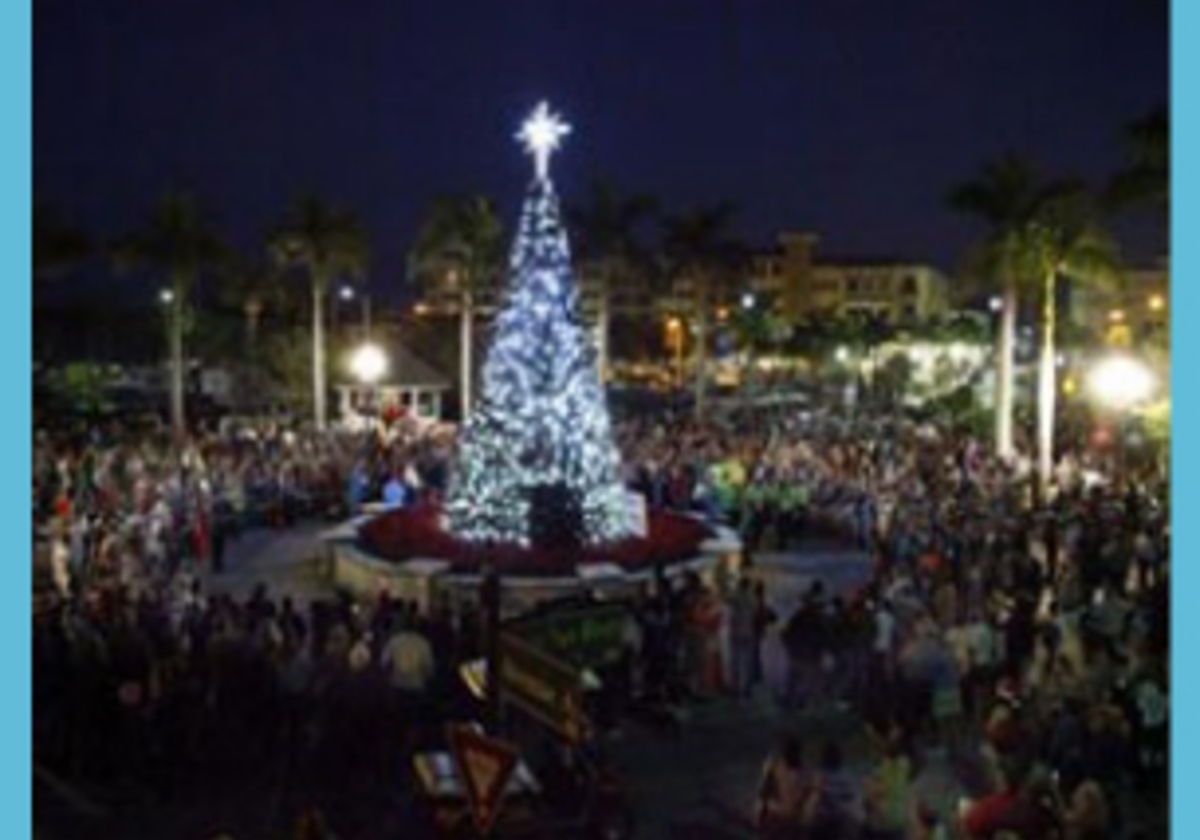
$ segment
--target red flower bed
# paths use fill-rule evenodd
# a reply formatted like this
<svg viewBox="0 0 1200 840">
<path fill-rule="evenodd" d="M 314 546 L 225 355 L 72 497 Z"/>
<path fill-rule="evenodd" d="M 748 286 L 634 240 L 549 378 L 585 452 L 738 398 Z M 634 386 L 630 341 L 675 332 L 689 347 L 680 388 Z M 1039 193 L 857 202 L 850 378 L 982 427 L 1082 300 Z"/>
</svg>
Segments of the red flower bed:
<svg viewBox="0 0 1200 840">
<path fill-rule="evenodd" d="M 673 564 L 696 556 L 700 543 L 712 535 L 708 525 L 691 517 L 663 511 L 649 511 L 649 532 L 646 538 L 636 538 L 605 546 L 591 546 L 582 550 L 558 549 L 551 547 L 522 548 L 511 545 L 474 544 L 461 541 L 440 527 L 440 508 L 430 503 L 386 513 L 364 524 L 359 530 L 360 546 L 373 555 L 395 562 L 419 558 L 451 561 L 455 572 L 477 572 L 485 561 L 492 561 L 502 572 L 536 576 L 571 574 L 576 566 L 594 563 L 612 563 L 629 571 L 650 568 L 660 563 Z"/>
</svg>

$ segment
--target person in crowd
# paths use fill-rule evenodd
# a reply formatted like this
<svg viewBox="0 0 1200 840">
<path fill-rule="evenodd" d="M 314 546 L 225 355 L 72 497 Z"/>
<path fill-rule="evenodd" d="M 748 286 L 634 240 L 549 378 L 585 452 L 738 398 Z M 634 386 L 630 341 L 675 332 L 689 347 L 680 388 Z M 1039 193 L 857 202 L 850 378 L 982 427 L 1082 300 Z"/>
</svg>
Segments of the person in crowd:
<svg viewBox="0 0 1200 840">
<path fill-rule="evenodd" d="M 749 578 L 744 576 L 739 580 L 735 590 L 728 603 L 729 643 L 731 658 L 731 689 L 736 696 L 743 699 L 749 696 L 754 680 L 755 661 L 758 657 L 759 635 L 759 606 Z"/>
<path fill-rule="evenodd" d="M 908 829 L 912 807 L 910 787 L 913 775 L 912 763 L 904 747 L 903 737 L 899 731 L 893 731 L 886 739 L 883 753 L 869 774 L 864 789 L 864 820 L 859 836 L 860 840 L 904 840 Z"/>
<path fill-rule="evenodd" d="M 752 655 L 751 689 L 763 683 L 765 676 L 763 653 L 764 642 L 767 636 L 778 620 L 777 614 L 767 601 L 766 586 L 762 580 L 754 581 L 754 633 Z"/>
<path fill-rule="evenodd" d="M 1058 829 L 1056 815 L 1032 777 L 1032 771 L 1028 764 L 1017 759 L 1006 764 L 1001 783 L 997 790 L 972 803 L 963 814 L 960 825 L 962 836 L 976 840 L 991 840 L 1006 831 L 1026 840 L 1052 840 Z"/>
<path fill-rule="evenodd" d="M 1075 787 L 1064 810 L 1062 817 L 1062 840 L 1105 840 L 1112 837 L 1113 828 L 1107 799 L 1101 786 L 1093 781 L 1088 780 L 1082 782 Z"/>
<path fill-rule="evenodd" d="M 842 749 L 834 742 L 827 742 L 823 748 L 815 783 L 806 806 L 805 822 L 808 834 L 814 840 L 852 840 L 857 837 L 861 822 L 860 792 L 858 784 L 845 766 Z"/>
<path fill-rule="evenodd" d="M 813 794 L 815 778 L 812 770 L 804 766 L 803 746 L 794 736 L 788 735 L 783 738 L 764 764 L 757 796 L 756 820 L 763 837 L 769 840 L 797 840 L 802 836 L 806 806 Z"/>
<path fill-rule="evenodd" d="M 1169 527 L 1155 500 L 1164 497 L 1163 480 L 1085 485 L 1082 476 L 1098 471 L 1095 455 L 1072 446 L 1048 504 L 1030 499 L 1028 474 L 991 456 L 983 443 L 955 430 L 919 430 L 900 418 L 809 416 L 781 410 L 701 421 L 672 416 L 616 424 L 632 477 L 653 502 L 690 510 L 704 478 L 716 470 L 723 514 L 741 527 L 746 545 L 789 543 L 816 533 L 855 546 L 867 534 L 875 566 L 859 592 L 842 593 L 843 609 L 814 585 L 779 633 L 789 665 L 781 693 L 790 711 L 804 698 L 813 708 L 833 687 L 885 736 L 896 720 L 940 746 L 959 740 L 964 763 L 982 752 L 1005 781 L 976 803 L 974 827 L 1019 830 L 993 816 L 1014 814 L 1041 831 L 1038 785 L 1012 768 L 1042 763 L 1055 771 L 1068 798 L 1063 831 L 1093 837 L 1098 823 L 1115 826 L 1130 778 L 1151 789 L 1164 772 L 1168 713 Z M 34 755 L 74 776 L 151 775 L 164 754 L 180 756 L 170 773 L 253 753 L 256 728 L 286 732 L 297 766 L 312 760 L 314 745 L 336 738 L 330 709 L 369 708 L 372 674 L 398 698 L 397 723 L 479 649 L 478 614 L 467 604 L 443 624 L 395 604 L 300 603 L 258 592 L 248 597 L 207 595 L 199 581 L 238 564 L 235 533 L 389 497 L 388 482 L 400 481 L 409 502 L 444 489 L 453 447 L 412 432 L 388 436 L 292 430 L 279 426 L 196 433 L 183 442 L 116 428 L 80 436 L 35 435 L 34 476 L 35 651 L 39 686 Z M 683 684 L 708 697 L 721 687 L 720 632 L 728 628 L 730 685 L 739 694 L 762 677 L 759 653 L 774 616 L 767 605 L 775 570 L 723 601 L 696 576 L 677 595 L 664 586 L 638 609 L 641 641 L 631 653 L 645 693 L 686 704 Z M 864 802 L 867 831 L 894 832 L 900 764 L 883 761 L 870 775 Z M 919 690 L 957 683 L 969 714 L 958 718 L 955 739 L 931 726 L 950 706 Z M 959 679 L 943 678 L 912 652 L 947 647 Z M 117 760 L 122 743 L 145 745 L 138 760 Z M 857 680 L 858 655 L 872 663 Z M 424 702 L 430 716 L 445 710 Z"/>
</svg>

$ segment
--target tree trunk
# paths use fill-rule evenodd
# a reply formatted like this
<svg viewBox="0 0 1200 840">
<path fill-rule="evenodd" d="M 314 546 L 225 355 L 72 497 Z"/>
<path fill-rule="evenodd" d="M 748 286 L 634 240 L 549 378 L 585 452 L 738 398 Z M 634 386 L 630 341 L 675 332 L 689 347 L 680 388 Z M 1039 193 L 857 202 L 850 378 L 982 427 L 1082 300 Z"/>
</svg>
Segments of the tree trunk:
<svg viewBox="0 0 1200 840">
<path fill-rule="evenodd" d="M 185 363 L 183 334 L 184 330 L 184 284 L 176 282 L 173 286 L 173 295 L 170 307 L 169 339 L 170 351 L 170 410 L 172 430 L 175 436 L 181 439 L 186 433 L 186 420 L 184 398 Z"/>
<path fill-rule="evenodd" d="M 1042 340 L 1039 371 L 1038 428 L 1038 475 L 1042 498 L 1047 499 L 1047 491 L 1052 479 L 1054 460 L 1054 441 L 1056 398 L 1056 355 L 1055 344 L 1056 312 L 1056 270 L 1047 271 L 1043 293 Z"/>
<path fill-rule="evenodd" d="M 255 303 L 247 303 L 244 307 L 246 348 L 248 355 L 253 356 L 257 349 L 259 328 L 262 312 L 262 305 Z"/>
<path fill-rule="evenodd" d="M 1000 329 L 995 390 L 995 422 L 997 455 L 1004 460 L 1010 458 L 1013 451 L 1013 409 L 1015 344 L 1018 301 L 1016 284 L 1010 278 L 1005 285 Z"/>
<path fill-rule="evenodd" d="M 706 387 L 708 306 L 707 293 L 703 280 L 697 280 L 697 303 L 695 315 L 696 335 L 694 352 L 695 368 L 694 393 L 694 412 L 697 419 L 703 416 L 705 407 Z"/>
<path fill-rule="evenodd" d="M 244 331 L 244 358 L 241 368 L 239 402 L 245 407 L 252 405 L 255 399 L 261 392 L 258 373 L 260 364 L 257 353 L 259 328 L 263 308 L 260 303 L 250 300 L 244 305 L 243 312 L 245 318 Z"/>
<path fill-rule="evenodd" d="M 312 334 L 313 338 L 313 405 L 315 426 L 319 430 L 325 430 L 327 421 L 326 404 L 326 375 L 324 321 L 324 283 L 318 278 L 314 276 L 312 285 L 313 311 Z"/>
<path fill-rule="evenodd" d="M 461 418 L 464 423 L 470 413 L 472 401 L 472 378 L 473 362 L 472 358 L 473 348 L 472 343 L 473 335 L 473 299 L 470 292 L 464 292 L 460 314 L 460 408 Z"/>
</svg>

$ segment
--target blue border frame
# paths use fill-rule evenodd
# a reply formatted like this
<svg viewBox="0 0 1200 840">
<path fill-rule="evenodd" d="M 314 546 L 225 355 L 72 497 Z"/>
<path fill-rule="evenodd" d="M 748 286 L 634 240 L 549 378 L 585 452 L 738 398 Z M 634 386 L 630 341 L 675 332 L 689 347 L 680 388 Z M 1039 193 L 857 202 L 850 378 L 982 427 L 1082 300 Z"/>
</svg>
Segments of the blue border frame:
<svg viewBox="0 0 1200 840">
<path fill-rule="evenodd" d="M 1172 199 L 1171 239 L 1172 313 L 1172 488 L 1172 660 L 1171 707 L 1172 744 L 1171 823 L 1173 836 L 1184 837 L 1200 825 L 1199 802 L 1189 788 L 1194 786 L 1198 767 L 1196 750 L 1200 745 L 1195 716 L 1197 695 L 1196 672 L 1197 649 L 1190 634 L 1200 629 L 1200 616 L 1185 609 L 1187 596 L 1198 591 L 1198 571 L 1192 556 L 1200 546 L 1196 520 L 1185 511 L 1195 503 L 1192 494 L 1198 492 L 1196 471 L 1200 466 L 1200 448 L 1191 426 L 1197 419 L 1196 400 L 1200 390 L 1188 365 L 1200 351 L 1200 339 L 1194 331 L 1185 328 L 1200 309 L 1200 291 L 1192 281 L 1200 262 L 1200 248 L 1188 234 L 1195 232 L 1199 208 L 1196 191 L 1200 184 L 1195 148 L 1200 139 L 1200 95 L 1193 83 L 1200 78 L 1200 58 L 1194 50 L 1200 30 L 1200 5 L 1192 0 L 1174 0 L 1172 7 L 1171 51 Z"/>
<path fill-rule="evenodd" d="M 0 4 L 0 53 L 4 66 L 0 79 L 0 99 L 5 105 L 4 153 L 0 167 L 0 241 L 7 275 L 0 312 L 0 339 L 5 361 L 5 410 L 0 416 L 4 429 L 4 480 L 0 489 L 0 507 L 8 520 L 7 561 L 2 564 L 7 606 L 0 614 L 6 692 L 2 694 L 6 736 L 0 773 L 6 806 L 2 833 L 13 838 L 32 836 L 31 606 L 32 538 L 30 523 L 31 455 L 31 332 L 32 102 L 32 0 L 8 0 Z"/>
<path fill-rule="evenodd" d="M 3 450 L 7 467 L 0 497 L 9 522 L 9 552 L 2 567 L 9 605 L 0 615 L 8 627 L 0 636 L 8 683 L 3 702 L 7 733 L 2 765 L 3 791 L 9 802 L 2 824 L 5 837 L 29 837 L 32 833 L 30 598 L 31 538 L 28 519 L 31 418 L 31 355 L 32 5 L 31 0 L 4 0 L 0 5 L 0 40 L 5 71 L 0 74 L 0 96 L 6 107 L 0 225 L 8 281 L 4 284 L 0 334 L 6 358 L 5 411 L 0 417 L 8 432 Z M 1197 524 L 1181 512 L 1196 488 L 1200 448 L 1189 430 L 1188 417 L 1196 418 L 1196 395 L 1181 363 L 1173 365 L 1173 424 L 1184 433 L 1173 435 L 1172 479 L 1173 541 L 1173 625 L 1172 734 L 1172 792 L 1171 821 L 1174 836 L 1188 836 L 1190 827 L 1200 827 L 1198 798 L 1188 796 L 1181 780 L 1195 781 L 1198 761 L 1194 749 L 1200 742 L 1193 711 L 1196 707 L 1196 648 L 1191 647 L 1189 630 L 1200 629 L 1200 617 L 1183 609 L 1185 593 L 1197 592 Z M 1200 142 L 1200 90 L 1188 83 L 1200 79 L 1200 56 L 1187 47 L 1200 33 L 1200 4 L 1193 0 L 1173 0 L 1171 42 L 1172 82 L 1172 276 L 1180 279 L 1172 288 L 1173 354 L 1182 361 L 1194 358 L 1200 350 L 1200 335 L 1181 328 L 1200 312 L 1200 291 L 1194 279 L 1200 275 L 1200 246 L 1187 235 L 1200 211 L 1200 199 L 1189 187 L 1200 188 L 1195 149 Z"/>
</svg>

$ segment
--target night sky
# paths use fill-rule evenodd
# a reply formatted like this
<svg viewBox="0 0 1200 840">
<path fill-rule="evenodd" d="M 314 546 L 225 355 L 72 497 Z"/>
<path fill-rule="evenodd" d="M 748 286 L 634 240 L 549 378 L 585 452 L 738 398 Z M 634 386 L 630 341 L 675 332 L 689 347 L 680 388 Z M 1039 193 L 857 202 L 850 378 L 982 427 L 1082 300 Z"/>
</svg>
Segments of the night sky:
<svg viewBox="0 0 1200 840">
<path fill-rule="evenodd" d="M 482 192 L 494 195 L 511 225 L 531 166 L 511 138 L 524 114 L 544 96 L 576 126 L 553 170 L 566 201 L 583 198 L 592 179 L 605 175 L 623 190 L 656 194 L 669 209 L 727 198 L 737 203 L 739 233 L 762 245 L 781 227 L 819 230 L 825 253 L 900 256 L 953 268 L 977 229 L 945 208 L 946 191 L 1004 149 L 1022 151 L 1048 171 L 1104 180 L 1121 163 L 1123 126 L 1168 99 L 1167 0 L 500 0 L 421 2 L 403 0 L 37 0 L 34 4 L 34 194 L 100 237 L 136 226 L 165 188 L 195 189 L 233 243 L 248 249 L 296 194 L 313 191 L 362 215 L 377 253 L 371 284 L 378 294 L 399 295 L 404 253 L 429 198 L 443 193 Z M 1163 250 L 1164 234 L 1143 222 L 1121 227 L 1126 252 L 1147 260 Z"/>
</svg>

